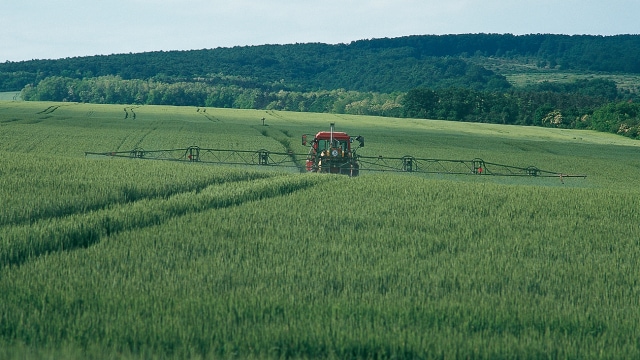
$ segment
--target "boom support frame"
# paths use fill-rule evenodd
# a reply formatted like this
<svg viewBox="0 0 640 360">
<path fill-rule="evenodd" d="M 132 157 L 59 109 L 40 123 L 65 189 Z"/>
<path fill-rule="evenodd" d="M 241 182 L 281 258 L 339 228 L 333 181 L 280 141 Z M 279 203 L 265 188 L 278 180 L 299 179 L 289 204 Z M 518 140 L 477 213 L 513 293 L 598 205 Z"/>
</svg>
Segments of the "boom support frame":
<svg viewBox="0 0 640 360">
<path fill-rule="evenodd" d="M 355 155 L 359 164 L 359 171 L 386 172 L 400 172 L 430 174 L 446 174 L 492 176 L 521 176 L 544 177 L 575 178 L 586 178 L 586 175 L 572 175 L 540 169 L 534 166 L 522 167 L 487 162 L 479 158 L 467 160 L 418 158 L 408 155 L 401 157 L 367 156 Z M 137 159 L 203 163 L 208 164 L 241 165 L 255 165 L 260 166 L 297 168 L 301 172 L 308 171 L 302 163 L 307 154 L 296 154 L 292 152 L 277 152 L 261 149 L 255 151 L 226 149 L 202 148 L 198 146 L 190 146 L 185 148 L 158 150 L 147 150 L 136 148 L 129 151 L 97 152 L 85 152 L 85 156 L 115 157 Z"/>
</svg>

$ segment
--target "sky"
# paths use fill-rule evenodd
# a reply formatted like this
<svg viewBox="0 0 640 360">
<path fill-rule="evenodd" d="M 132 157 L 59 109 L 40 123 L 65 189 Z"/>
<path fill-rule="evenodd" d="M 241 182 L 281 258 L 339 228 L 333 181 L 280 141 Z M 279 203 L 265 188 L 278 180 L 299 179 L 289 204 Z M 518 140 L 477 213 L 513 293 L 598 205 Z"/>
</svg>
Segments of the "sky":
<svg viewBox="0 0 640 360">
<path fill-rule="evenodd" d="M 272 0 L 0 0 L 0 21 L 3 29 L 0 33 L 0 62 L 156 51 L 184 50 L 253 45 L 320 42 L 333 44 L 365 39 L 403 36 L 478 33 L 507 33 L 519 35 L 532 33 L 610 35 L 640 33 L 640 0 Z"/>
</svg>

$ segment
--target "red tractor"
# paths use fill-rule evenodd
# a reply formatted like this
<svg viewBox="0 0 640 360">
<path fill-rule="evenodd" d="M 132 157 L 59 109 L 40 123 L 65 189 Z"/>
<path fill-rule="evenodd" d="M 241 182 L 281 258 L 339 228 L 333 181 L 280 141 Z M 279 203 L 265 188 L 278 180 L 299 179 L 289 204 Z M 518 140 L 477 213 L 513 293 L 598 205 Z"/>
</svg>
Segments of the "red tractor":
<svg viewBox="0 0 640 360">
<path fill-rule="evenodd" d="M 330 131 L 321 131 L 316 134 L 312 141 L 306 162 L 306 169 L 308 172 L 331 173 L 353 176 L 358 176 L 359 172 L 359 167 L 358 156 L 355 154 L 357 149 L 364 146 L 364 139 L 362 136 L 352 137 L 344 132 L 338 132 L 334 131 L 335 123 L 330 123 Z M 307 146 L 307 134 L 302 136 L 302 145 Z M 353 149 L 352 144 L 355 139 L 359 142 L 359 146 Z"/>
<path fill-rule="evenodd" d="M 306 165 L 300 164 L 298 160 L 306 154 L 295 154 L 291 151 L 281 152 L 274 152 L 264 149 L 255 151 L 249 150 L 203 148 L 196 146 L 184 148 L 157 150 L 145 150 L 138 148 L 129 151 L 95 152 L 85 152 L 85 156 L 102 156 L 160 160 L 182 161 L 231 165 L 279 166 L 296 168 L 301 172 L 331 173 L 358 177 L 360 171 L 398 172 L 410 173 L 497 176 L 559 177 L 562 182 L 567 178 L 585 178 L 587 175 L 572 175 L 542 170 L 534 166 L 522 167 L 487 162 L 478 158 L 470 160 L 419 158 L 408 155 L 402 157 L 362 156 L 356 154 L 356 150 L 365 145 L 363 136 L 351 137 L 347 133 L 334 131 L 335 124 L 331 122 L 329 131 L 319 131 L 310 142 L 310 148 L 306 158 Z M 307 146 L 309 134 L 302 135 L 302 145 Z M 359 142 L 359 146 L 353 145 L 354 140 Z"/>
</svg>

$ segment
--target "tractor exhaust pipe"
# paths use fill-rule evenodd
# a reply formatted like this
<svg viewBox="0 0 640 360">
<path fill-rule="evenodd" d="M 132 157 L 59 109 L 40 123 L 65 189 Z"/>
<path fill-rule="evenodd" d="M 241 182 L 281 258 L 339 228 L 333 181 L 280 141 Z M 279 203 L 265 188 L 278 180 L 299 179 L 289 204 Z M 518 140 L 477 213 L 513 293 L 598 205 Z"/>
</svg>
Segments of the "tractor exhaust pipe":
<svg viewBox="0 0 640 360">
<path fill-rule="evenodd" d="M 330 146 L 333 146 L 333 136 L 335 125 L 335 123 L 330 123 L 330 140 L 332 145 Z"/>
</svg>

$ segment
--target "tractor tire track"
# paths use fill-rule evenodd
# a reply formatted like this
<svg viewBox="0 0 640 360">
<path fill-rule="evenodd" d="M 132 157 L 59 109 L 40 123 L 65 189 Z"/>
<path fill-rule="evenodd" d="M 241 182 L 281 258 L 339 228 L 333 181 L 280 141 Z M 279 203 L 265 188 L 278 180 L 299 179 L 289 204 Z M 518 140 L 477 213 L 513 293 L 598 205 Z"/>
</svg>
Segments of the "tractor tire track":
<svg viewBox="0 0 640 360">
<path fill-rule="evenodd" d="M 136 109 L 140 107 L 141 106 L 137 106 L 133 107 L 124 107 L 123 109 L 125 113 L 124 119 L 128 119 L 130 117 L 134 120 L 136 120 L 137 115 L 136 114 L 134 111 L 134 109 Z M 131 112 L 131 117 L 130 115 Z"/>
<path fill-rule="evenodd" d="M 0 227 L 5 226 L 11 226 L 28 225 L 42 221 L 64 218 L 70 216 L 82 214 L 94 211 L 102 210 L 115 205 L 124 205 L 138 201 L 166 198 L 182 193 L 193 192 L 199 192 L 210 186 L 222 184 L 218 181 L 208 181 L 206 182 L 198 183 L 193 186 L 185 187 L 178 187 L 164 191 L 145 193 L 131 186 L 126 186 L 119 189 L 119 197 L 115 198 L 107 198 L 105 201 L 87 205 L 77 206 L 53 207 L 40 210 L 42 211 L 32 210 L 28 219 L 10 219 L 0 222 Z M 229 183 L 260 179 L 266 177 L 266 173 L 249 176 L 242 176 L 235 179 L 226 180 Z"/>
<path fill-rule="evenodd" d="M 171 219 L 189 214 L 241 205 L 245 203 L 263 200 L 291 194 L 314 186 L 321 183 L 326 183 L 327 179 L 316 177 L 300 177 L 282 176 L 268 179 L 246 181 L 242 183 L 234 182 L 210 187 L 199 192 L 184 192 L 165 199 L 142 200 L 84 214 L 74 215 L 49 221 L 42 221 L 34 224 L 4 228 L 0 233 L 0 264 L 7 266 L 17 266 L 46 254 L 57 252 L 86 248 L 121 232 L 141 229 L 162 224 Z"/>
<path fill-rule="evenodd" d="M 201 108 L 197 108 L 196 111 L 197 112 L 202 115 L 207 119 L 212 122 L 217 123 L 215 122 L 220 122 L 222 121 L 214 116 L 213 116 L 206 113 L 206 108 L 200 109 Z"/>
<path fill-rule="evenodd" d="M 61 107 L 66 106 L 70 106 L 73 104 L 68 104 L 70 105 L 52 105 L 41 111 L 36 113 L 37 114 L 47 115 L 51 114 L 57 110 Z"/>
<path fill-rule="evenodd" d="M 115 151 L 120 151 L 122 147 L 129 137 L 130 137 L 131 133 L 128 132 L 126 135 L 120 142 L 115 149 Z"/>
<path fill-rule="evenodd" d="M 156 126 L 144 133 L 140 139 L 135 143 L 134 148 L 135 149 L 139 148 L 140 145 L 148 135 L 155 131 L 158 127 Z"/>
<path fill-rule="evenodd" d="M 274 129 L 270 129 L 278 132 L 282 135 L 274 135 L 274 131 L 270 131 L 263 127 L 251 126 L 260 132 L 264 136 L 275 140 L 283 146 L 285 150 L 289 155 L 292 161 L 301 173 L 306 173 L 306 167 L 304 163 L 299 159 L 295 155 L 295 153 L 291 145 L 291 139 L 293 139 L 289 132 L 285 130 Z"/>
<path fill-rule="evenodd" d="M 276 118 L 283 119 L 285 118 L 281 115 L 282 114 L 276 112 L 273 110 L 267 110 L 266 113 L 271 116 Z"/>
<path fill-rule="evenodd" d="M 218 123 L 222 121 L 221 120 L 215 117 L 203 113 L 202 115 L 210 121 L 214 123 Z"/>
<path fill-rule="evenodd" d="M 132 148 L 125 150 L 131 150 L 139 148 L 140 144 L 143 142 L 146 137 L 154 131 L 157 130 L 158 126 L 156 126 L 143 133 L 142 135 L 133 146 Z M 122 139 L 116 148 L 115 151 L 120 151 L 122 147 L 134 134 L 130 132 L 128 132 L 126 136 Z"/>
<path fill-rule="evenodd" d="M 48 107 L 44 110 L 36 113 L 37 114 L 50 114 L 57 110 L 60 106 L 61 105 L 53 105 Z"/>
</svg>

